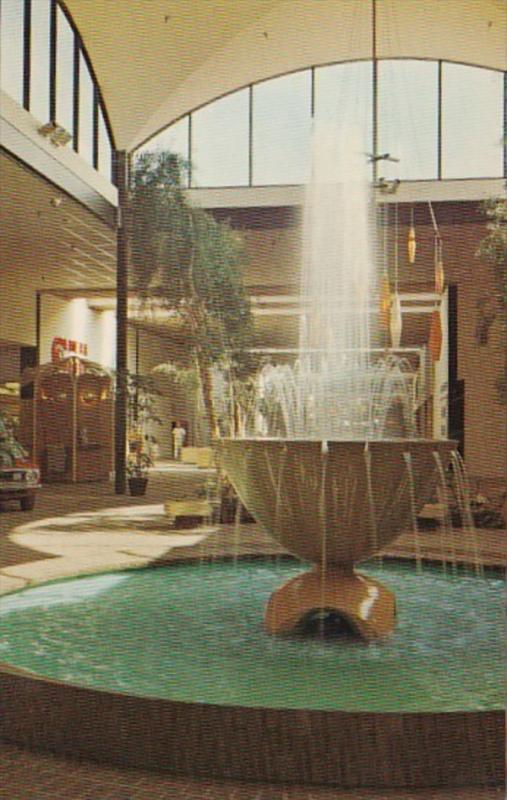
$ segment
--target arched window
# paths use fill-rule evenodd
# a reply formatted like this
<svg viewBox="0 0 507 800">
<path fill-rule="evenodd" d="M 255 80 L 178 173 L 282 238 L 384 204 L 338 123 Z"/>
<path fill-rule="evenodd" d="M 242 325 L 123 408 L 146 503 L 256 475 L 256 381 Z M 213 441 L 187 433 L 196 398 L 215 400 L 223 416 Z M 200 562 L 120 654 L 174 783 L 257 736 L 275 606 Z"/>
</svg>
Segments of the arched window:
<svg viewBox="0 0 507 800">
<path fill-rule="evenodd" d="M 395 160 L 382 160 L 377 166 L 377 174 L 387 179 L 426 180 L 468 178 L 499 178 L 504 174 L 504 113 L 505 75 L 497 70 L 440 61 L 402 58 L 379 60 L 377 72 L 377 109 L 373 109 L 373 63 L 367 60 L 319 66 L 270 79 L 230 94 L 194 111 L 145 143 L 142 149 L 164 147 L 183 153 L 193 172 L 192 186 L 208 187 L 235 185 L 251 186 L 303 183 L 307 180 L 311 119 L 333 121 L 338 128 L 350 125 L 361 128 L 365 153 L 371 153 L 375 127 L 378 154 L 389 153 Z"/>
<path fill-rule="evenodd" d="M 502 73 L 458 64 L 443 63 L 442 71 L 442 177 L 447 178 L 482 177 L 501 177 L 503 164 L 503 109 L 504 82 Z"/>
</svg>

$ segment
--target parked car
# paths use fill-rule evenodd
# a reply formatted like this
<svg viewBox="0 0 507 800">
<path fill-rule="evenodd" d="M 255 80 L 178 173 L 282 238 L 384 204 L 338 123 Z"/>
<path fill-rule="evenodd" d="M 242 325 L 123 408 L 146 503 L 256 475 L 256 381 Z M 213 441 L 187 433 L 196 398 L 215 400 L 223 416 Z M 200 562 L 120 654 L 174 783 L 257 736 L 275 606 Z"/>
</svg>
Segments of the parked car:
<svg viewBox="0 0 507 800">
<path fill-rule="evenodd" d="M 16 439 L 13 426 L 9 417 L 0 411 L 0 502 L 15 500 L 19 501 L 22 510 L 32 510 L 35 504 L 37 490 L 40 486 L 40 470 L 30 462 L 28 454 L 21 444 Z"/>
</svg>

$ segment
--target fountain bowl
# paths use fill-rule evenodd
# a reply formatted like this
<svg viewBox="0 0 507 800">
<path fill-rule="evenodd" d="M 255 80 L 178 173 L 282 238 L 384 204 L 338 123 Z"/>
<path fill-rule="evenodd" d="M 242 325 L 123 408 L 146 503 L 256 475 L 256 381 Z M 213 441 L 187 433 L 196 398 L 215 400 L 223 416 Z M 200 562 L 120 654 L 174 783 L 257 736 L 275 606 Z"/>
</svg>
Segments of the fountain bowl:
<svg viewBox="0 0 507 800">
<path fill-rule="evenodd" d="M 415 522 L 416 515 L 430 498 L 441 473 L 449 463 L 455 442 L 412 439 L 347 441 L 346 440 L 223 439 L 219 445 L 220 461 L 242 502 L 257 521 L 290 552 L 304 561 L 313 562 L 314 567 L 284 584 L 273 592 L 267 605 L 264 622 L 266 630 L 273 634 L 289 634 L 305 627 L 312 618 L 335 618 L 355 636 L 369 642 L 392 634 L 396 620 L 396 602 L 394 594 L 383 584 L 355 571 L 354 565 L 377 553 Z"/>
<path fill-rule="evenodd" d="M 326 441 L 295 439 L 288 440 L 259 438 L 231 439 L 218 441 L 221 466 L 227 474 L 243 504 L 257 521 L 283 546 L 301 559 L 319 565 L 340 566 L 345 570 L 379 552 L 401 533 L 412 526 L 412 519 L 430 499 L 438 479 L 437 454 L 445 470 L 456 445 L 454 441 L 417 439 Z"/>
</svg>

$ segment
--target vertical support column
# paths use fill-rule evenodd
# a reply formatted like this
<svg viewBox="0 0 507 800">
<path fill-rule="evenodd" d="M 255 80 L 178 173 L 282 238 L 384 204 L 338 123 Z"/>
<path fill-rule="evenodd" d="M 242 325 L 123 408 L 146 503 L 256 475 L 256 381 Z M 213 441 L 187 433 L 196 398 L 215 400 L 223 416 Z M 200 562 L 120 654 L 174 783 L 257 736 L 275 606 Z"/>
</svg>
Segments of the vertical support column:
<svg viewBox="0 0 507 800">
<path fill-rule="evenodd" d="M 41 346 L 41 337 L 42 315 L 42 297 L 40 291 L 36 291 L 35 298 L 35 329 L 36 351 L 36 362 L 33 366 L 39 366 L 40 362 Z"/>
<path fill-rule="evenodd" d="M 31 4 L 32 0 L 25 0 L 24 5 L 24 22 L 23 45 L 23 107 L 26 111 L 30 109 L 31 58 Z"/>
<path fill-rule="evenodd" d="M 51 0 L 50 11 L 50 29 L 49 34 L 50 38 L 49 47 L 50 45 L 49 54 L 49 120 L 54 122 L 56 117 L 56 58 L 57 54 L 56 50 L 57 38 L 57 11 L 56 0 Z"/>
<path fill-rule="evenodd" d="M 129 179 L 129 154 L 125 151 L 115 151 L 115 162 L 116 182 L 118 190 L 117 235 L 116 323 L 116 369 L 115 422 L 115 442 L 114 446 L 115 460 L 114 466 L 115 472 L 115 494 L 126 494 L 126 448 L 127 426 L 127 330 L 128 308 L 128 232 L 126 223 L 127 219 Z"/>
<path fill-rule="evenodd" d="M 372 151 L 373 155 L 372 172 L 373 185 L 375 186 L 378 176 L 378 163 L 376 157 L 378 154 L 378 69 L 377 46 L 377 27 L 376 0 L 372 0 L 371 13 L 372 62 Z"/>
<path fill-rule="evenodd" d="M 458 286 L 452 283 L 448 288 L 448 338 L 449 356 L 448 371 L 449 393 L 449 438 L 458 440 L 458 449 L 461 455 L 465 457 L 465 380 L 458 377 Z"/>
</svg>

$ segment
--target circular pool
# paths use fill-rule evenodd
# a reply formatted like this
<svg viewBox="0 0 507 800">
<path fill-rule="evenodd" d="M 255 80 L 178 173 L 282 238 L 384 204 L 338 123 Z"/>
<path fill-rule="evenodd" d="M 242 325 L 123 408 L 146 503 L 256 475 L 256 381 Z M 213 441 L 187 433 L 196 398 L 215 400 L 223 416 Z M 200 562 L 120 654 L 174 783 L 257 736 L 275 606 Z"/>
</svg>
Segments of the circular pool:
<svg viewBox="0 0 507 800">
<path fill-rule="evenodd" d="M 362 571 L 386 584 L 397 597 L 397 622 L 394 634 L 384 642 L 366 645 L 342 636 L 274 638 L 263 631 L 263 609 L 272 590 L 301 570 L 301 564 L 283 559 L 192 563 L 73 579 L 21 591 L 3 598 L 1 612 L 1 656 L 3 661 L 38 675 L 77 685 L 139 696 L 202 704 L 350 712 L 443 712 L 489 710 L 503 708 L 502 583 L 498 576 L 479 579 L 469 574 L 454 575 L 426 566 L 422 572 L 401 564 L 365 565 Z"/>
</svg>

